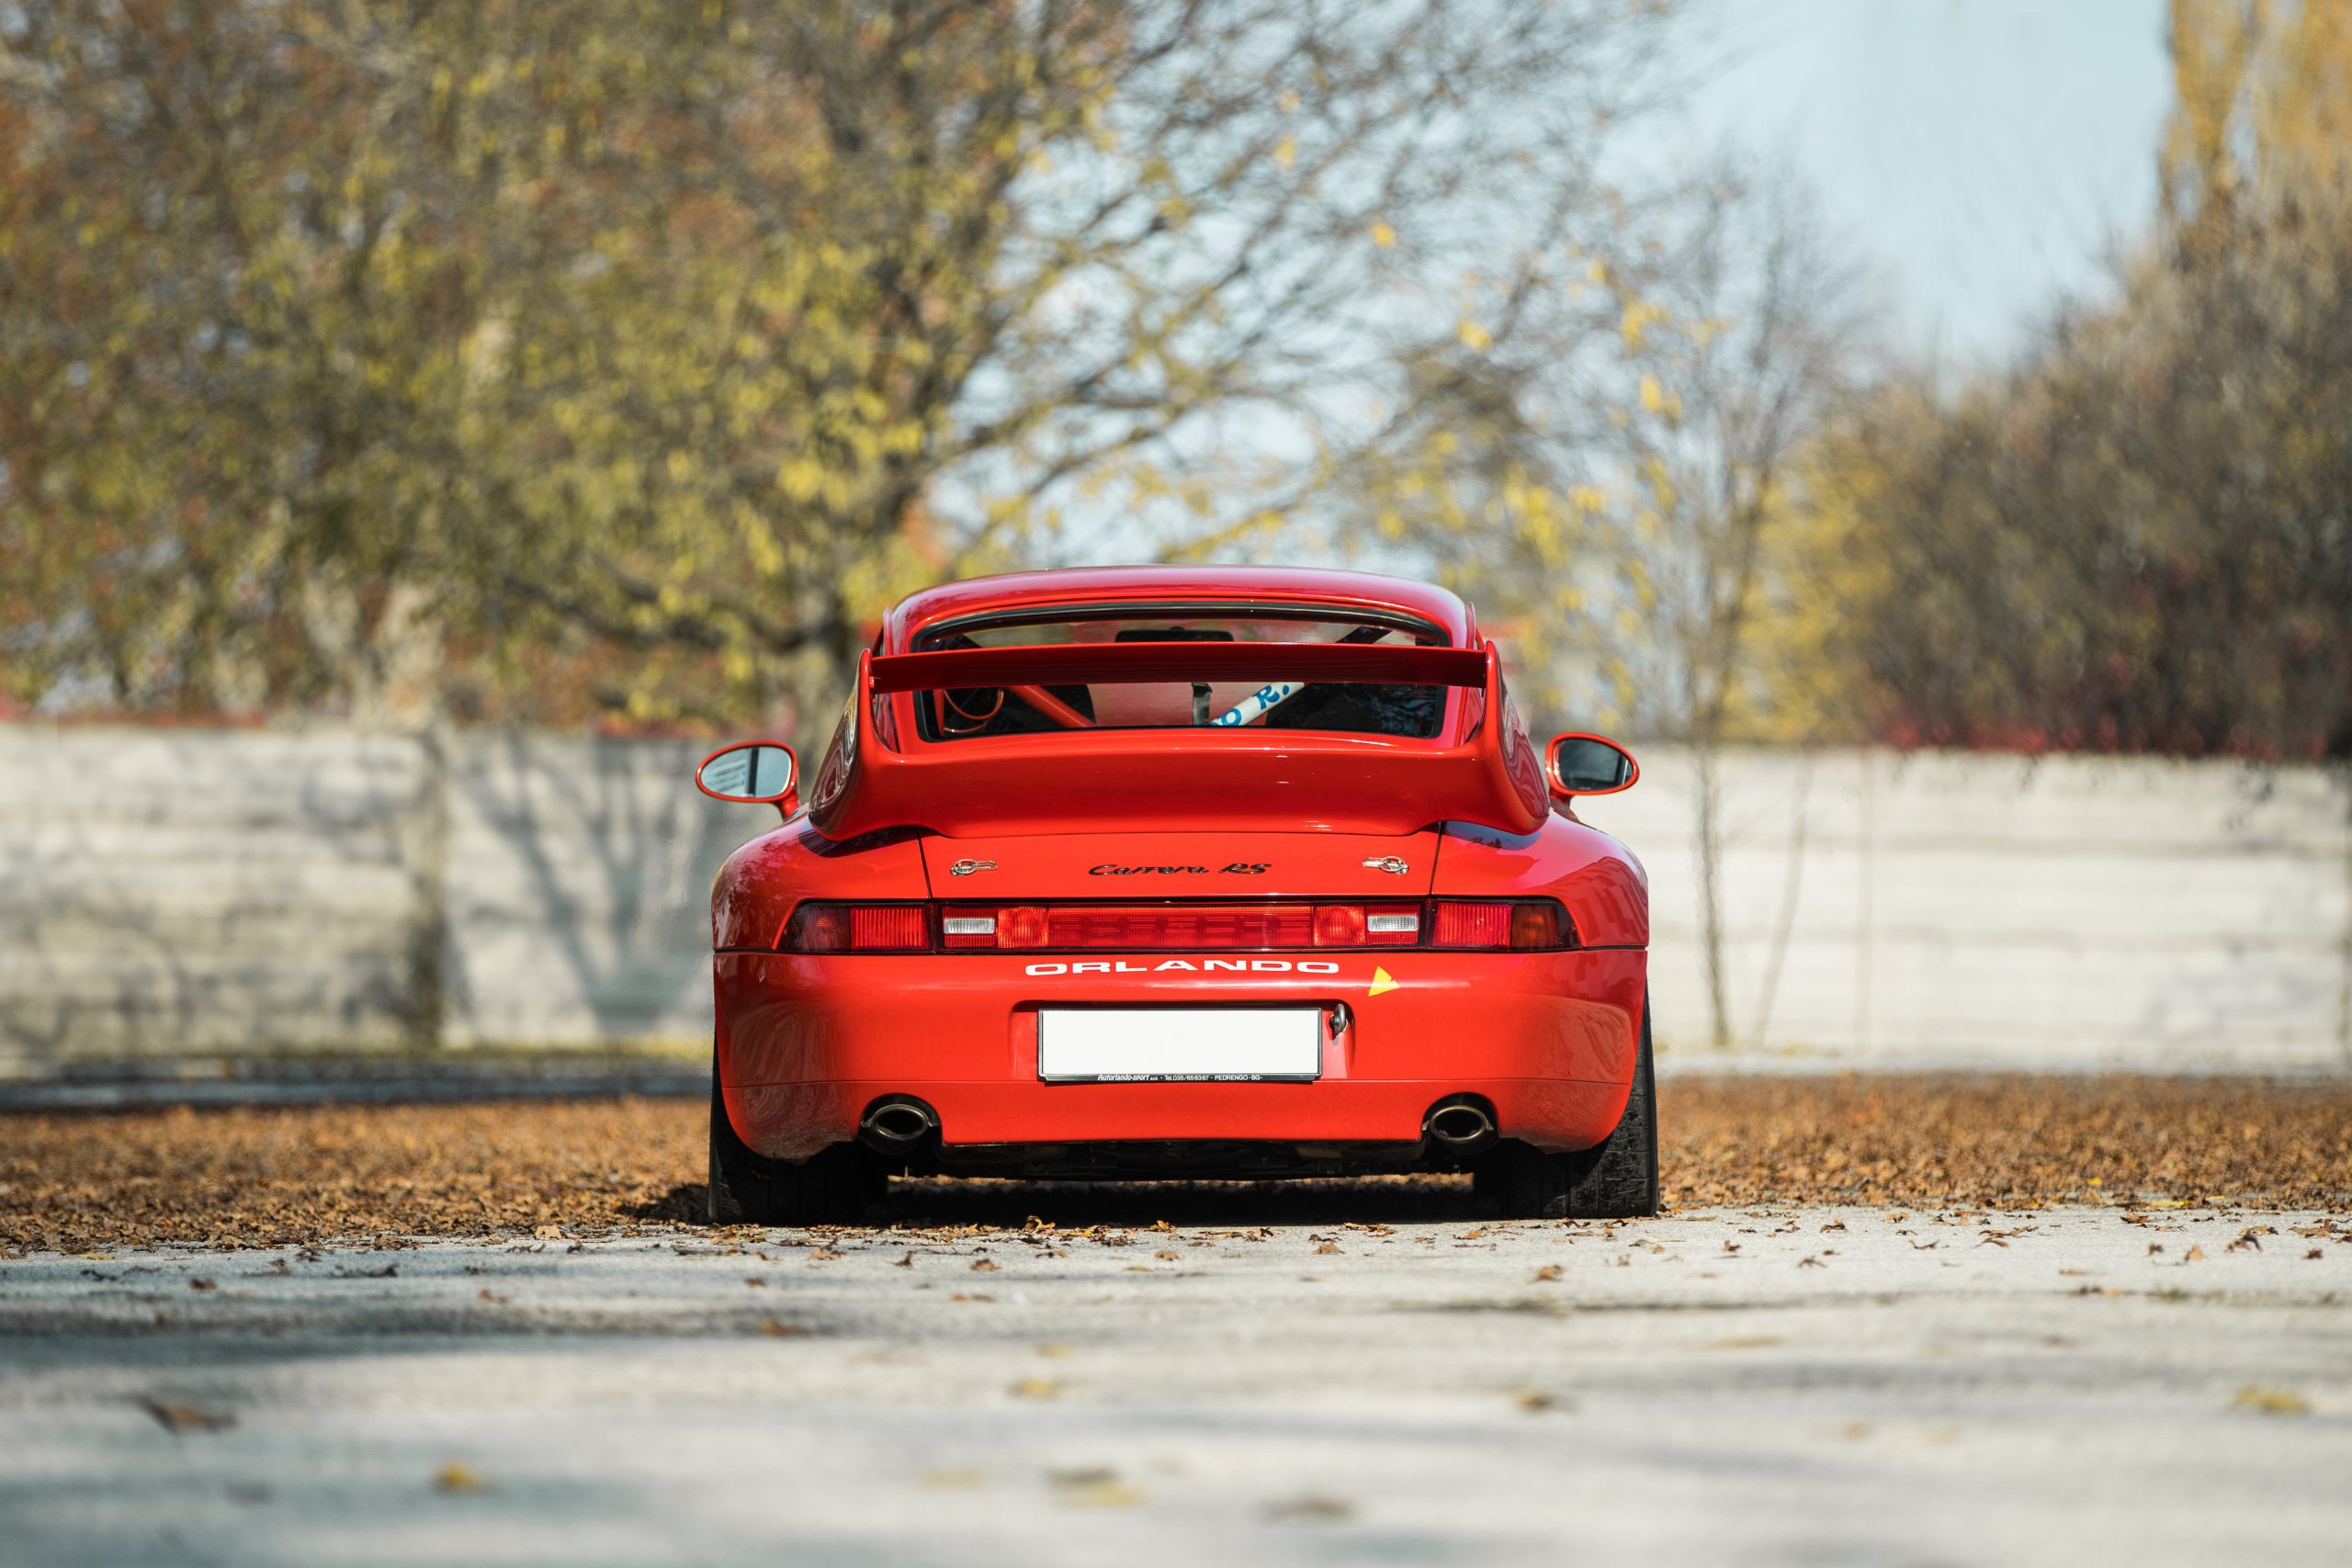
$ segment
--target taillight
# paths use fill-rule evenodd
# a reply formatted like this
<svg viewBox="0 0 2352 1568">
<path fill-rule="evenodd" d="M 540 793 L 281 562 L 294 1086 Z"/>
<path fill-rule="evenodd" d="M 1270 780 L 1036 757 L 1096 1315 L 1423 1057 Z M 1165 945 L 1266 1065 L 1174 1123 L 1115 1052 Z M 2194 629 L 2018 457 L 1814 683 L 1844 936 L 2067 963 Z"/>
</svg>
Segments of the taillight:
<svg viewBox="0 0 2352 1568">
<path fill-rule="evenodd" d="M 782 946 L 785 951 L 807 953 L 929 951 L 931 942 L 928 908 L 921 905 L 850 905 L 813 902 L 801 904 L 788 923 Z"/>
<path fill-rule="evenodd" d="M 1572 945 L 1563 938 L 1570 932 L 1558 904 L 1550 900 L 1510 902 L 1441 901 L 1435 905 L 1431 945 L 1442 948 L 1544 950 Z"/>
<path fill-rule="evenodd" d="M 1363 909 L 1358 905 L 1324 905 L 1316 907 L 1313 913 L 1313 940 L 1316 946 L 1350 946 L 1363 945 L 1366 934 L 1366 922 Z"/>
<path fill-rule="evenodd" d="M 1270 903 L 1260 905 L 1184 905 L 944 906 L 941 921 L 942 944 L 949 951 L 1020 949 L 1146 951 L 1165 949 L 1227 950 L 1419 945 L 1423 921 L 1419 905 L 1381 905 Z"/>
<path fill-rule="evenodd" d="M 1547 901 L 1537 903 L 1520 903 L 1512 910 L 1510 945 L 1514 949 L 1547 949 L 1561 946 L 1559 907 Z"/>
<path fill-rule="evenodd" d="M 938 908 L 934 930 L 933 907 L 920 904 L 855 904 L 813 901 L 798 906 L 787 925 L 780 948 L 796 953 L 922 953 L 934 951 L 1233 950 L 1385 947 L 1537 951 L 1575 947 L 1575 930 L 1557 903 L 1551 900 L 1439 900 L 1431 904 L 1018 905 L 945 905 Z"/>
</svg>

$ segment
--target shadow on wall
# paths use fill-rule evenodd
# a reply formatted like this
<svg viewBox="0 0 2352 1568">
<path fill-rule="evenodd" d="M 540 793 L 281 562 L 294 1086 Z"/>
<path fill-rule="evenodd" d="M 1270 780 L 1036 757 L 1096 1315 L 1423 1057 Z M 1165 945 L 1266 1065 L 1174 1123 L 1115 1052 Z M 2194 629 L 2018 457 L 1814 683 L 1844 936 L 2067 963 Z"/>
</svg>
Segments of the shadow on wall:
<svg viewBox="0 0 2352 1568">
<path fill-rule="evenodd" d="M 704 1040 L 708 1029 L 707 893 L 709 876 L 731 847 L 774 822 L 770 808 L 719 807 L 691 787 L 698 745 L 517 735 L 389 736 L 332 731 L 216 731 L 10 725 L 0 732 L 0 1071 L 91 1058 L 413 1049 L 511 1043 L 607 1045 L 651 1039 Z"/>
<path fill-rule="evenodd" d="M 445 1036 L 450 1043 L 587 1043 L 652 1038 L 706 1040 L 709 1032 L 708 888 L 718 864 L 739 843 L 775 824 L 773 807 L 721 806 L 692 787 L 693 769 L 708 748 L 697 742 L 594 739 L 506 733 L 460 736 L 451 748 L 445 949 L 449 958 Z"/>
<path fill-rule="evenodd" d="M 426 760 L 413 739 L 297 733 L 70 728 L 13 724 L 0 728 L 0 1062 L 203 1052 L 263 1052 L 311 1045 L 392 1048 L 414 1038 L 413 842 L 426 803 Z"/>
</svg>

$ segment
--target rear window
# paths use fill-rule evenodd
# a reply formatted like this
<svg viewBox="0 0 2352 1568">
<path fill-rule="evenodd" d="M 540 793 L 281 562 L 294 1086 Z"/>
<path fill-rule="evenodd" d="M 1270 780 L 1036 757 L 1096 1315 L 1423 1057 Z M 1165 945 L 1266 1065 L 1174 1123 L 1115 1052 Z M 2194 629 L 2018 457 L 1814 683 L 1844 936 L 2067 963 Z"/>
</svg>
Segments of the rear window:
<svg viewBox="0 0 2352 1568">
<path fill-rule="evenodd" d="M 1119 729 L 1221 728 L 1321 731 L 1420 739 L 1437 736 L 1444 709 L 1444 687 L 1311 682 L 1267 686 L 1254 682 L 1206 681 L 991 688 L 917 694 L 920 734 L 932 741 L 1064 731 L 1080 725 Z M 1333 642 L 1396 646 L 1444 646 L 1445 637 L 1436 626 L 1403 616 L 1369 617 L 1326 612 L 1287 615 L 1205 605 L 1196 612 L 1173 607 L 1163 612 L 1013 616 L 959 623 L 925 632 L 916 639 L 915 651 L 1074 643 L 1156 642 Z"/>
</svg>

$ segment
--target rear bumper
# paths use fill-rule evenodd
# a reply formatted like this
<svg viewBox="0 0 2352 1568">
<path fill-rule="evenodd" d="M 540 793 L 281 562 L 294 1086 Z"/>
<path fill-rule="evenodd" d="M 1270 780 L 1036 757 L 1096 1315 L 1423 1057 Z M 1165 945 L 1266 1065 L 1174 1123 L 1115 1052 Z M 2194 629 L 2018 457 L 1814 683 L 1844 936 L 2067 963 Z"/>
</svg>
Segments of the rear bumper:
<svg viewBox="0 0 2352 1568">
<path fill-rule="evenodd" d="M 1448 1095 L 1478 1094 L 1493 1104 L 1500 1134 L 1554 1151 L 1588 1148 L 1608 1137 L 1623 1112 L 1635 1067 L 1646 953 L 1620 949 L 1552 953 L 1367 953 L 1270 955 L 1248 976 L 1155 972 L 1163 955 L 1125 956 L 1130 972 L 1053 972 L 1070 962 L 992 954 L 810 956 L 728 951 L 715 955 L 718 1068 L 730 1120 L 746 1145 L 771 1157 L 797 1160 L 854 1136 L 865 1108 L 883 1095 L 915 1095 L 937 1111 L 944 1145 L 1262 1141 L 1294 1145 L 1416 1144 L 1430 1103 Z M 1345 1009 L 1345 1025 L 1326 1039 L 1320 1078 L 1311 1083 L 1043 1083 L 1036 1073 L 1036 1010 L 1041 1005 L 1209 1006 L 1267 1001 Z M 1301 959 L 1331 965 L 1328 972 L 1300 972 Z"/>
</svg>

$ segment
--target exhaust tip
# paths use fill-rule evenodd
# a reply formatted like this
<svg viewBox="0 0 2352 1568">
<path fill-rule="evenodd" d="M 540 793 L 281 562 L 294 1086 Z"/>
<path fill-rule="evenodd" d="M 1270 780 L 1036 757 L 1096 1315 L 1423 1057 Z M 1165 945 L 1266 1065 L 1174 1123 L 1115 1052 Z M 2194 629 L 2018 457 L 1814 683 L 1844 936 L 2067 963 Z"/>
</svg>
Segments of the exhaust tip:
<svg viewBox="0 0 2352 1568">
<path fill-rule="evenodd" d="M 1496 1126 L 1489 1112 L 1481 1105 L 1464 1100 L 1455 1100 L 1437 1106 L 1428 1114 L 1427 1126 L 1429 1135 L 1441 1143 L 1458 1148 L 1482 1143 L 1493 1136 Z"/>
<path fill-rule="evenodd" d="M 923 1141 L 937 1134 L 939 1124 L 935 1112 L 921 1100 L 906 1098 L 885 1100 L 869 1109 L 863 1122 L 863 1130 L 875 1141 L 888 1146 L 905 1146 Z"/>
</svg>

